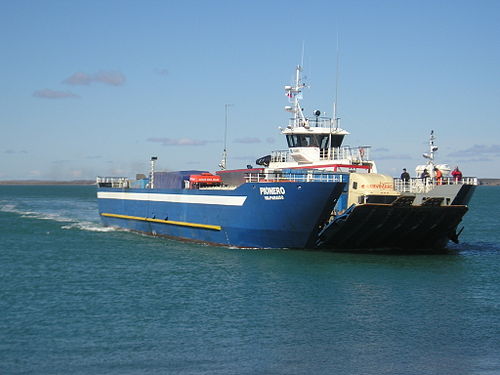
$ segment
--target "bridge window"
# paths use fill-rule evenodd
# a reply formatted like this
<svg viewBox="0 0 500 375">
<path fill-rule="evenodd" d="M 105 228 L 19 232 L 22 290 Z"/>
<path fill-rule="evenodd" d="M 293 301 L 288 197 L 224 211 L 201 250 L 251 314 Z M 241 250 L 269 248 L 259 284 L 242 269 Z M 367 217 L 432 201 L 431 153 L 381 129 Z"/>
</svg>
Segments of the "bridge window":
<svg viewBox="0 0 500 375">
<path fill-rule="evenodd" d="M 295 147 L 319 147 L 324 150 L 328 149 L 330 136 L 329 134 L 292 134 L 286 136 L 288 145 L 290 148 Z M 344 135 L 331 134 L 332 146 L 333 148 L 340 147 L 343 141 Z"/>
<path fill-rule="evenodd" d="M 329 136 L 327 135 L 321 135 L 317 136 L 320 137 L 320 147 L 322 150 L 326 150 L 328 148 Z"/>
<path fill-rule="evenodd" d="M 294 134 L 292 135 L 287 135 L 287 140 L 289 148 L 290 147 L 319 147 L 320 140 L 318 135 L 310 134 Z"/>
</svg>

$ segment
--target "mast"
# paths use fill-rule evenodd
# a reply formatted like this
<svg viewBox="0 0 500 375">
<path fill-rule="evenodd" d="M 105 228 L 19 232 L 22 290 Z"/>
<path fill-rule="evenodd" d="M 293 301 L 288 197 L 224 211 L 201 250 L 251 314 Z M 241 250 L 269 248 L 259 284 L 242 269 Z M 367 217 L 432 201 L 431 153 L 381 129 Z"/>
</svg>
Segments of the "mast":
<svg viewBox="0 0 500 375">
<path fill-rule="evenodd" d="M 332 120 L 335 124 L 335 128 L 338 129 L 339 125 L 338 122 L 339 118 L 337 118 L 337 110 L 338 92 L 339 72 L 339 58 L 340 60 L 339 53 L 339 38 L 337 33 L 337 37 L 336 62 L 336 71 L 335 92 L 335 99 L 333 107 L 333 116 Z"/>
<path fill-rule="evenodd" d="M 424 158 L 428 159 L 427 165 L 431 166 L 432 168 L 431 169 L 435 168 L 434 167 L 434 162 L 435 152 L 439 149 L 437 148 L 439 147 L 435 146 L 434 141 L 436 138 L 434 134 L 433 130 L 431 130 L 429 141 L 429 153 L 424 153 L 423 156 Z"/>
<path fill-rule="evenodd" d="M 228 117 L 228 107 L 232 106 L 232 104 L 225 104 L 225 118 L 224 143 L 224 147 L 222 159 L 220 163 L 219 164 L 219 168 L 220 166 L 221 170 L 225 170 L 227 167 L 227 137 Z"/>
<path fill-rule="evenodd" d="M 306 119 L 304 115 L 300 104 L 300 100 L 302 100 L 302 88 L 307 87 L 302 81 L 301 73 L 303 69 L 302 65 L 297 65 L 296 70 L 295 78 L 295 82 L 293 86 L 285 86 L 285 93 L 289 100 L 289 102 L 294 106 L 287 106 L 284 108 L 288 111 L 293 113 L 294 115 L 292 123 L 292 128 L 306 125 Z"/>
<path fill-rule="evenodd" d="M 434 154 L 438 149 L 438 147 L 434 145 L 434 142 L 435 138 L 433 130 L 431 130 L 430 141 L 429 140 L 430 154 L 430 159 L 433 164 L 434 160 Z"/>
<path fill-rule="evenodd" d="M 339 71 L 339 37 L 337 33 L 336 66 L 335 92 L 335 99 L 333 105 L 333 116 L 330 122 L 329 146 L 328 151 L 328 157 L 331 161 L 332 151 L 332 128 L 333 124 L 337 131 L 339 127 L 338 119 L 341 119 L 337 117 L 337 107 L 338 93 Z"/>
</svg>

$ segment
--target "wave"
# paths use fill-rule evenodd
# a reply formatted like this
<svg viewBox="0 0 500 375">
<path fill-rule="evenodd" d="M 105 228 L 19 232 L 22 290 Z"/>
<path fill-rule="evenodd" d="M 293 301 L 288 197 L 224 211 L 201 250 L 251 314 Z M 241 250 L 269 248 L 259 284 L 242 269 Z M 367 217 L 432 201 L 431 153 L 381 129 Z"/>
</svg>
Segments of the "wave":
<svg viewBox="0 0 500 375">
<path fill-rule="evenodd" d="M 462 255 L 477 255 L 498 254 L 500 251 L 500 244 L 498 243 L 487 241 L 464 241 L 457 245 L 451 245 L 449 249 L 458 251 Z"/>
<path fill-rule="evenodd" d="M 103 226 L 97 221 L 93 222 L 93 221 L 79 219 L 74 217 L 72 218 L 58 212 L 51 212 L 35 211 L 22 209 L 11 203 L 4 203 L 0 202 L 0 212 L 4 212 L 16 214 L 20 216 L 20 217 L 41 220 L 47 220 L 65 224 L 60 227 L 63 229 L 76 229 L 95 232 L 109 232 L 119 230 L 116 228 Z"/>
<path fill-rule="evenodd" d="M 95 232 L 106 232 L 116 231 L 120 230 L 114 227 L 106 227 L 95 223 L 87 222 L 75 222 L 68 225 L 64 225 L 60 228 L 65 229 L 76 229 Z"/>
<path fill-rule="evenodd" d="M 5 204 L 0 206 L 0 211 L 17 214 L 21 216 L 21 217 L 38 219 L 43 220 L 50 220 L 60 222 L 72 222 L 75 220 L 64 216 L 59 213 L 41 212 L 37 211 L 25 210 L 19 208 L 13 204 Z"/>
</svg>

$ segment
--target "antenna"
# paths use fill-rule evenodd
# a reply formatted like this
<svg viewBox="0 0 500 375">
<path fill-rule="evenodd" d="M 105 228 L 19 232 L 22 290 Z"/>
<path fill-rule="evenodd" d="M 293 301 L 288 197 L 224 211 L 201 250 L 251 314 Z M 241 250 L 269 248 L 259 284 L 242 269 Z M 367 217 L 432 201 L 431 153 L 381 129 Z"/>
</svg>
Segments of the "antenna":
<svg viewBox="0 0 500 375">
<path fill-rule="evenodd" d="M 333 105 L 333 117 L 330 123 L 329 145 L 328 154 L 328 158 L 331 159 L 332 153 L 332 123 L 334 123 L 336 131 L 339 127 L 339 119 L 337 116 L 337 107 L 338 93 L 339 71 L 339 35 L 337 31 L 337 35 L 336 58 L 336 68 L 335 91 L 335 97 Z"/>
<path fill-rule="evenodd" d="M 302 68 L 304 65 L 304 61 L 305 41 L 303 41 L 302 44 L 302 49 L 301 60 L 301 64 L 300 64 Z"/>
<path fill-rule="evenodd" d="M 335 127 L 337 130 L 338 126 L 338 122 L 339 118 L 337 118 L 337 109 L 338 93 L 339 73 L 339 54 L 340 56 L 339 49 L 339 35 L 337 32 L 337 36 L 336 57 L 336 70 L 335 91 L 335 99 L 333 109 L 333 120 L 335 123 Z"/>
<path fill-rule="evenodd" d="M 224 140 L 224 145 L 223 156 L 219 166 L 221 170 L 225 170 L 227 167 L 227 137 L 228 117 L 228 107 L 234 106 L 232 105 L 234 104 L 225 104 L 225 121 Z"/>
</svg>

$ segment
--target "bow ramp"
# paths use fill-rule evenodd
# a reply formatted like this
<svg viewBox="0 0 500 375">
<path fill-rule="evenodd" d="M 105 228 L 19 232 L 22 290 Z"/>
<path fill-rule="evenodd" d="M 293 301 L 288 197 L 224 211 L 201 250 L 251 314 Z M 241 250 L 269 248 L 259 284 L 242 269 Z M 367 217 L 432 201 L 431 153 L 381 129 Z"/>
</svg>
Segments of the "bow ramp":
<svg viewBox="0 0 500 375">
<path fill-rule="evenodd" d="M 353 205 L 341 215 L 336 217 L 322 229 L 318 236 L 317 246 L 321 248 L 353 250 L 358 249 L 370 250 L 377 249 L 437 249 L 444 248 L 449 240 L 458 241 L 458 235 L 455 230 L 467 211 L 467 205 L 442 205 L 443 198 L 429 198 L 418 205 L 413 205 L 415 197 L 401 196 L 389 204 L 372 203 Z"/>
</svg>

